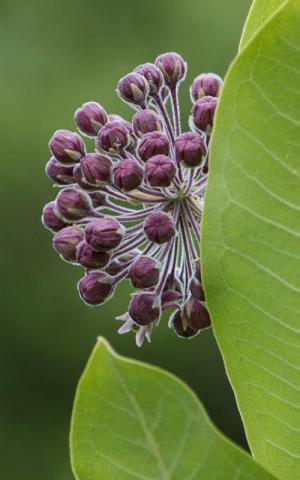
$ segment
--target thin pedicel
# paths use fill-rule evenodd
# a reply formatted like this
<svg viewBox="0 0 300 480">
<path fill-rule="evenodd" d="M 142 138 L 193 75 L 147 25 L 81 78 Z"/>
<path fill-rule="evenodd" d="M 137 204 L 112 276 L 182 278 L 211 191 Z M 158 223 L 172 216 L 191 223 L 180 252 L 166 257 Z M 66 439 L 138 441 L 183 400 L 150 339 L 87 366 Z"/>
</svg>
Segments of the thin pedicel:
<svg viewBox="0 0 300 480">
<path fill-rule="evenodd" d="M 130 123 L 117 115 L 109 115 L 97 102 L 87 102 L 75 112 L 74 119 L 81 134 L 94 140 L 95 152 L 87 153 L 83 138 L 77 133 L 64 130 L 56 131 L 48 144 L 52 155 L 46 166 L 46 173 L 60 190 L 56 198 L 44 207 L 42 218 L 44 226 L 54 232 L 53 246 L 64 260 L 83 267 L 86 273 L 78 283 L 79 295 L 89 305 L 100 305 L 112 297 L 117 284 L 127 277 L 137 291 L 132 294 L 127 313 L 117 318 L 124 323 L 119 329 L 119 333 L 135 332 L 137 346 L 141 346 L 145 337 L 149 342 L 154 325 L 158 325 L 162 312 L 167 309 L 173 309 L 168 325 L 181 337 L 192 337 L 211 324 L 202 287 L 199 245 L 201 217 L 208 174 L 209 142 L 222 81 L 216 74 L 201 74 L 193 81 L 190 92 L 193 105 L 189 123 L 190 131 L 182 132 L 181 127 L 178 89 L 186 74 L 187 65 L 181 56 L 175 53 L 166 53 L 159 56 L 154 64 L 145 63 L 118 81 L 117 94 L 136 111 Z M 168 101 L 173 115 L 169 116 Z"/>
</svg>

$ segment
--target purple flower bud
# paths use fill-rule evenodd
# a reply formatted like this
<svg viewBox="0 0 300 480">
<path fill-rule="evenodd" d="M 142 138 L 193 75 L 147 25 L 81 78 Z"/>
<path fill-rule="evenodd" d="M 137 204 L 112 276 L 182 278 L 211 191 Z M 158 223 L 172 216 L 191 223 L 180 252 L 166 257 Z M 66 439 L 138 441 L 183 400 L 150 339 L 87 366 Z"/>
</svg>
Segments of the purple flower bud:
<svg viewBox="0 0 300 480">
<path fill-rule="evenodd" d="M 127 126 L 124 121 L 113 121 L 107 123 L 100 131 L 97 138 L 96 143 L 96 147 L 112 154 L 117 154 L 121 152 L 129 146 L 130 140 L 130 135 Z"/>
<path fill-rule="evenodd" d="M 128 312 L 133 321 L 140 325 L 148 325 L 153 322 L 159 319 L 161 311 L 160 304 L 160 297 L 153 293 L 139 293 L 133 295 L 131 300 L 129 306 Z"/>
<path fill-rule="evenodd" d="M 142 137 L 145 134 L 150 132 L 157 131 L 161 130 L 161 122 L 160 118 L 158 114 L 150 110 L 144 110 L 137 112 L 134 116 L 132 120 L 132 124 L 135 132 L 138 137 Z"/>
<path fill-rule="evenodd" d="M 136 68 L 135 71 L 136 72 L 143 76 L 147 81 L 149 86 L 149 95 L 153 96 L 159 93 L 164 82 L 164 79 L 162 73 L 159 68 L 155 65 L 151 63 L 147 63 L 142 65 L 141 65 Z"/>
<path fill-rule="evenodd" d="M 66 188 L 59 193 L 56 199 L 56 207 L 66 220 L 75 221 L 85 217 L 87 215 L 92 212 L 92 203 L 88 194 L 79 189 L 73 188 Z"/>
<path fill-rule="evenodd" d="M 215 112 L 218 103 L 218 99 L 216 97 L 208 96 L 204 96 L 195 102 L 194 106 L 193 104 L 192 115 L 193 123 L 196 128 L 208 134 L 210 134 L 213 124 Z"/>
<path fill-rule="evenodd" d="M 173 308 L 177 306 L 178 307 L 177 303 L 182 297 L 181 293 L 175 290 L 165 290 L 162 294 L 161 300 L 161 304 L 162 310 L 163 311 L 168 308 Z"/>
<path fill-rule="evenodd" d="M 132 72 L 123 77 L 118 83 L 117 92 L 123 101 L 145 108 L 147 99 L 149 92 L 149 88 L 148 83 L 144 77 L 138 73 Z"/>
<path fill-rule="evenodd" d="M 189 338 L 195 336 L 198 332 L 192 329 L 187 323 L 184 319 L 180 310 L 174 312 L 170 319 L 169 324 L 170 328 L 173 328 L 174 332 L 180 337 L 185 338 Z"/>
<path fill-rule="evenodd" d="M 176 157 L 185 167 L 189 168 L 193 168 L 201 165 L 205 159 L 207 152 L 206 141 L 204 136 L 196 132 L 187 132 L 178 136 L 175 140 L 175 145 Z"/>
<path fill-rule="evenodd" d="M 82 174 L 90 185 L 104 185 L 108 184 L 111 180 L 112 176 L 112 164 L 109 158 L 104 156 L 97 153 L 89 153 L 84 157 L 82 158 L 80 162 Z"/>
<path fill-rule="evenodd" d="M 81 298 L 89 305 L 99 305 L 104 303 L 110 297 L 113 292 L 114 281 L 113 281 L 112 277 L 104 272 L 93 272 L 85 275 L 78 283 L 78 287 Z"/>
<path fill-rule="evenodd" d="M 202 303 L 192 296 L 190 296 L 186 301 L 183 308 L 183 317 L 190 327 L 195 330 L 201 330 L 210 326 L 211 324 L 209 313 L 205 307 Z"/>
<path fill-rule="evenodd" d="M 195 277 L 193 277 L 190 282 L 189 287 L 191 294 L 193 297 L 200 301 L 205 301 L 205 297 L 204 293 L 203 288 L 199 280 Z"/>
<path fill-rule="evenodd" d="M 128 252 L 115 258 L 111 261 L 106 269 L 106 272 L 113 276 L 118 274 L 120 272 L 130 264 L 136 258 L 140 255 L 140 251 L 136 249 L 133 250 Z"/>
<path fill-rule="evenodd" d="M 89 244 L 83 241 L 77 246 L 76 255 L 77 262 L 87 269 L 99 269 L 105 267 L 109 262 L 110 258 L 110 254 L 107 252 L 96 252 L 91 248 Z"/>
<path fill-rule="evenodd" d="M 97 252 L 108 251 L 113 249 L 117 247 L 120 243 L 123 237 L 125 229 L 118 221 L 112 218 L 107 217 L 103 217 L 88 223 L 85 230 L 85 239 L 87 243 L 91 246 L 91 248 Z"/>
<path fill-rule="evenodd" d="M 148 181 L 151 186 L 156 187 L 168 187 L 171 183 L 176 173 L 176 168 L 172 160 L 168 157 L 160 154 L 161 155 L 156 155 L 148 159 L 145 166 L 145 174 Z"/>
<path fill-rule="evenodd" d="M 158 283 L 160 270 L 160 265 L 157 261 L 150 257 L 145 256 L 141 256 L 130 267 L 128 275 L 134 288 L 149 288 L 154 286 Z"/>
<path fill-rule="evenodd" d="M 76 262 L 76 248 L 79 243 L 83 240 L 84 235 L 84 231 L 78 226 L 68 226 L 59 231 L 53 238 L 53 246 L 63 259 L 70 262 Z"/>
<path fill-rule="evenodd" d="M 196 77 L 193 82 L 190 90 L 192 101 L 196 101 L 204 96 L 209 96 L 216 97 L 218 96 L 223 83 L 222 79 L 217 75 L 213 73 L 208 73 L 206 74 L 202 74 Z"/>
<path fill-rule="evenodd" d="M 71 164 L 80 160 L 85 154 L 85 146 L 83 141 L 81 137 L 76 132 L 72 132 L 65 130 L 57 130 L 52 137 L 49 142 L 49 147 L 51 151 L 54 156 L 59 162 L 67 164 Z"/>
<path fill-rule="evenodd" d="M 99 131 L 107 121 L 107 115 L 105 111 L 97 102 L 92 101 L 85 103 L 79 108 L 75 111 L 74 119 L 80 131 L 84 134 L 92 137 L 97 136 Z"/>
<path fill-rule="evenodd" d="M 140 141 L 138 147 L 138 154 L 141 159 L 145 162 L 151 157 L 158 154 L 168 155 L 170 147 L 169 145 L 169 141 L 166 135 L 162 132 L 150 132 L 146 133 Z"/>
<path fill-rule="evenodd" d="M 131 191 L 135 189 L 140 186 L 143 180 L 143 169 L 137 161 L 133 159 L 121 159 L 116 165 L 113 170 L 113 179 L 115 186 L 122 190 L 127 191 Z"/>
<path fill-rule="evenodd" d="M 78 164 L 74 167 L 73 174 L 74 180 L 78 185 L 80 188 L 88 192 L 94 192 L 97 186 L 89 184 L 86 179 L 83 175 L 82 171 L 81 166 L 82 165 Z"/>
<path fill-rule="evenodd" d="M 104 193 L 99 191 L 95 191 L 90 193 L 89 194 L 90 199 L 91 197 L 92 204 L 94 208 L 97 208 L 101 206 L 105 206 L 107 203 L 107 195 Z"/>
<path fill-rule="evenodd" d="M 164 103 L 166 102 L 170 94 L 170 92 L 169 88 L 164 85 L 163 86 L 161 89 L 161 90 L 160 94 L 162 99 Z"/>
<path fill-rule="evenodd" d="M 67 226 L 60 213 L 55 207 L 55 202 L 53 201 L 45 205 L 43 209 L 42 218 L 42 222 L 44 226 L 48 229 L 52 231 L 58 231 Z"/>
<path fill-rule="evenodd" d="M 187 70 L 186 63 L 181 56 L 176 53 L 166 53 L 159 56 L 155 61 L 156 66 L 160 69 L 163 75 L 166 85 L 171 89 L 175 87 L 178 83 L 185 79 L 186 72 L 186 68 Z"/>
<path fill-rule="evenodd" d="M 176 232 L 176 228 L 173 219 L 167 213 L 160 211 L 149 213 L 149 215 L 144 222 L 144 230 L 149 240 L 155 243 L 162 244 L 168 242 L 174 236 Z"/>
<path fill-rule="evenodd" d="M 195 270 L 194 274 L 196 279 L 201 283 L 202 282 L 201 269 L 201 264 L 200 259 L 197 259 L 195 262 Z"/>
<path fill-rule="evenodd" d="M 48 177 L 53 180 L 57 184 L 63 185 L 66 184 L 70 184 L 74 183 L 73 172 L 73 166 L 64 165 L 59 162 L 56 158 L 52 157 L 49 160 L 46 165 L 45 171 Z"/>
</svg>

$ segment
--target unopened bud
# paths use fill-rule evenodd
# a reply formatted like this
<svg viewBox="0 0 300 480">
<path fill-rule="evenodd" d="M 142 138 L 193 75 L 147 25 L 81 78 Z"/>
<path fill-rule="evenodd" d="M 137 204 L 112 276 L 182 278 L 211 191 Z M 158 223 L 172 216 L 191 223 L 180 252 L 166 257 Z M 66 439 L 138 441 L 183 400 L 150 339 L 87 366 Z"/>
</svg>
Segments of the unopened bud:
<svg viewBox="0 0 300 480">
<path fill-rule="evenodd" d="M 140 141 L 138 147 L 138 154 L 141 159 L 145 162 L 151 157 L 158 154 L 168 155 L 170 147 L 169 145 L 169 141 L 166 135 L 162 132 L 151 132 L 144 135 Z"/>
<path fill-rule="evenodd" d="M 132 124 L 135 132 L 138 137 L 142 137 L 143 135 L 147 133 L 161 130 L 161 123 L 160 118 L 158 114 L 150 110 L 144 110 L 137 112 L 134 116 L 132 120 Z"/>
<path fill-rule="evenodd" d="M 188 168 L 192 168 L 197 167 L 201 165 L 205 159 L 207 151 L 205 136 L 200 134 L 196 132 L 187 132 L 178 136 L 175 140 L 175 147 L 176 157 L 184 166 Z"/>
<path fill-rule="evenodd" d="M 118 83 L 117 92 L 123 101 L 145 108 L 147 99 L 149 92 L 149 88 L 148 83 L 144 77 L 138 73 L 132 72 L 123 77 Z"/>
<path fill-rule="evenodd" d="M 179 310 L 174 312 L 170 319 L 169 324 L 170 328 L 173 328 L 174 332 L 180 337 L 185 338 L 189 338 L 195 336 L 198 332 L 190 327 L 185 320 L 182 315 L 182 312 Z"/>
<path fill-rule="evenodd" d="M 186 63 L 180 55 L 176 53 L 166 53 L 161 55 L 157 58 L 155 62 L 156 66 L 160 69 L 163 75 L 166 84 L 171 90 L 180 82 L 185 78 L 187 68 Z"/>
<path fill-rule="evenodd" d="M 88 223 L 85 229 L 85 238 L 86 242 L 90 245 L 92 249 L 99 252 L 112 250 L 117 247 L 120 243 L 123 237 L 125 230 L 123 226 L 116 220 L 112 218 L 107 217 L 103 217 Z"/>
<path fill-rule="evenodd" d="M 84 134 L 92 137 L 97 136 L 99 131 L 107 121 L 107 115 L 104 109 L 96 102 L 91 101 L 85 103 L 79 108 L 75 111 L 74 119 L 80 131 Z"/>
<path fill-rule="evenodd" d="M 81 137 L 76 132 L 72 132 L 65 130 L 57 130 L 52 137 L 49 142 L 49 147 L 51 151 L 54 156 L 59 162 L 67 164 L 71 164 L 79 161 L 85 154 L 85 146 L 83 141 Z"/>
<path fill-rule="evenodd" d="M 87 215 L 92 212 L 92 203 L 88 194 L 79 189 L 73 188 L 66 188 L 59 193 L 56 199 L 56 206 L 57 208 L 64 218 L 70 221 L 75 221 L 85 217 Z"/>
<path fill-rule="evenodd" d="M 61 256 L 65 260 L 71 262 L 76 262 L 76 248 L 79 243 L 83 240 L 84 234 L 84 230 L 77 226 L 67 226 L 54 235 L 53 240 L 53 246 L 55 249 Z"/>
<path fill-rule="evenodd" d="M 129 131 L 124 121 L 110 121 L 101 129 L 99 133 L 96 141 L 96 145 L 99 149 L 112 154 L 118 154 L 128 147 L 130 143 L 130 136 Z"/>
<path fill-rule="evenodd" d="M 43 209 L 42 218 L 42 222 L 45 227 L 50 230 L 55 232 L 58 231 L 67 226 L 67 224 L 63 219 L 62 215 L 60 213 L 56 208 L 54 200 L 45 205 Z"/>
<path fill-rule="evenodd" d="M 104 272 L 93 272 L 87 274 L 79 281 L 78 286 L 79 292 L 82 299 L 89 305 L 99 305 L 104 303 L 112 295 L 114 283 L 113 280 L 109 275 Z"/>
<path fill-rule="evenodd" d="M 149 215 L 144 222 L 144 230 L 149 240 L 155 243 L 162 244 L 167 242 L 172 239 L 176 232 L 176 228 L 173 219 L 167 213 L 160 211 L 149 213 Z"/>
<path fill-rule="evenodd" d="M 56 184 L 65 185 L 74 183 L 73 172 L 73 166 L 65 165 L 61 164 L 55 157 L 51 157 L 46 166 L 45 171 L 48 177 L 53 180 Z"/>
<path fill-rule="evenodd" d="M 97 153 L 89 153 L 81 159 L 80 163 L 82 172 L 84 176 L 88 183 L 98 186 L 107 184 L 111 181 L 112 175 L 112 164 L 109 158 L 104 156 Z"/>
<path fill-rule="evenodd" d="M 195 102 L 192 111 L 192 118 L 194 126 L 198 129 L 210 135 L 213 124 L 215 112 L 218 103 L 218 99 L 216 97 L 208 96 L 204 96 Z"/>
<path fill-rule="evenodd" d="M 168 157 L 164 155 L 160 154 L 152 157 L 147 160 L 145 167 L 145 174 L 148 181 L 151 186 L 156 187 L 168 187 L 171 183 L 176 173 L 176 168 L 172 160 Z"/>
<path fill-rule="evenodd" d="M 83 241 L 77 246 L 76 254 L 76 258 L 78 263 L 84 267 L 88 269 L 99 269 L 105 267 L 109 262 L 110 258 L 110 254 L 107 252 L 97 252 L 93 250 L 87 242 Z"/>
<path fill-rule="evenodd" d="M 121 159 L 116 165 L 113 170 L 113 177 L 114 185 L 118 188 L 125 191 L 130 191 L 134 190 L 142 184 L 143 178 L 143 169 L 137 161 L 133 159 Z"/>
<path fill-rule="evenodd" d="M 95 191 L 90 193 L 89 194 L 90 199 L 91 197 L 92 204 L 94 208 L 97 208 L 101 206 L 105 206 L 107 203 L 107 195 L 104 193 L 99 191 Z"/>
<path fill-rule="evenodd" d="M 160 299 L 157 295 L 150 293 L 139 293 L 133 295 L 131 300 L 129 306 L 128 312 L 133 321 L 140 325 L 148 325 L 153 322 L 159 319 L 161 312 L 160 303 Z"/>
<path fill-rule="evenodd" d="M 160 264 L 155 260 L 150 257 L 144 256 L 140 256 L 131 266 L 128 274 L 132 284 L 136 288 L 149 288 L 154 286 L 158 283 L 160 270 Z"/>
<path fill-rule="evenodd" d="M 215 97 L 219 96 L 220 90 L 223 83 L 221 78 L 217 75 L 213 73 L 208 73 L 206 74 L 202 74 L 195 78 L 190 89 L 192 101 L 196 101 L 204 96 L 210 96 Z"/>
<path fill-rule="evenodd" d="M 183 317 L 190 327 L 197 331 L 209 327 L 211 324 L 209 313 L 205 307 L 202 303 L 192 296 L 190 296 L 186 301 L 183 308 Z"/>
<path fill-rule="evenodd" d="M 164 80 L 162 73 L 159 68 L 155 65 L 150 63 L 146 63 L 146 64 L 141 65 L 136 68 L 135 71 L 136 72 L 143 76 L 147 81 L 149 86 L 149 95 L 152 96 L 158 94 L 163 86 Z"/>
<path fill-rule="evenodd" d="M 195 277 L 193 277 L 190 282 L 189 287 L 191 293 L 193 297 L 200 301 L 205 301 L 205 297 L 204 292 L 202 285 L 199 280 Z"/>
<path fill-rule="evenodd" d="M 83 175 L 82 171 L 81 166 L 82 165 L 78 164 L 74 167 L 73 172 L 74 181 L 78 184 L 78 185 L 80 188 L 88 192 L 94 192 L 97 187 L 88 183 L 86 179 Z"/>
<path fill-rule="evenodd" d="M 106 272 L 113 276 L 118 274 L 120 272 L 125 268 L 136 258 L 140 255 L 140 251 L 137 249 L 133 249 L 135 250 L 130 251 L 115 258 L 111 261 L 105 270 L 106 270 Z"/>
</svg>

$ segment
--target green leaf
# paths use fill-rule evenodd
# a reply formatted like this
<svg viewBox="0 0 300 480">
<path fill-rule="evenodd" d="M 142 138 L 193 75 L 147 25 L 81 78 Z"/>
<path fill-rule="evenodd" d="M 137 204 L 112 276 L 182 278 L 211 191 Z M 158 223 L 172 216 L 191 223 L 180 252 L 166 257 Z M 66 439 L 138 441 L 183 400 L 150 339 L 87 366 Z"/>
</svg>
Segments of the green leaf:
<svg viewBox="0 0 300 480">
<path fill-rule="evenodd" d="M 73 413 L 71 433 L 71 455 L 74 474 L 78 480 L 219 480 L 270 480 L 275 479 L 251 459 L 248 455 L 225 439 L 212 425 L 195 395 L 189 388 L 175 377 L 157 368 L 121 357 L 115 354 L 105 340 L 99 339 L 78 386 Z"/>
<path fill-rule="evenodd" d="M 271 15 L 275 13 L 278 9 L 286 0 L 254 0 L 249 12 L 243 31 L 239 47 L 240 49 L 244 47 L 257 31 L 258 29 L 262 27 L 265 22 L 269 19 Z"/>
<path fill-rule="evenodd" d="M 217 115 L 212 142 L 209 179 L 202 230 L 202 253 L 204 286 L 216 336 L 221 349 L 230 379 L 236 394 L 250 446 L 255 458 L 278 477 L 285 480 L 300 479 L 300 188 L 300 76 L 299 63 L 300 41 L 300 0 L 289 0 L 270 20 L 241 53 L 232 66 L 226 79 Z"/>
</svg>

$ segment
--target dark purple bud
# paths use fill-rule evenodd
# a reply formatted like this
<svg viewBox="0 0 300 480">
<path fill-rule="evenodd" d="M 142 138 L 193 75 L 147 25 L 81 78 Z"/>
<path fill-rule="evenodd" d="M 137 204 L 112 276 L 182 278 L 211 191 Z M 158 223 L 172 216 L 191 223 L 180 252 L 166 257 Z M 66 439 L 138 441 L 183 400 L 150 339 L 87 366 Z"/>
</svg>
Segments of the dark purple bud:
<svg viewBox="0 0 300 480">
<path fill-rule="evenodd" d="M 166 282 L 165 283 L 164 291 L 170 290 L 174 290 L 182 294 L 182 284 L 178 278 L 173 274 L 171 272 L 167 278 Z"/>
<path fill-rule="evenodd" d="M 160 118 L 158 114 L 150 110 L 144 110 L 137 112 L 134 116 L 132 120 L 132 124 L 135 132 L 138 137 L 142 137 L 145 134 L 150 132 L 157 131 L 161 130 L 161 123 Z"/>
<path fill-rule="evenodd" d="M 88 194 L 79 189 L 75 188 L 66 188 L 59 193 L 56 199 L 56 207 L 66 220 L 75 221 L 85 217 L 87 215 L 92 212 L 92 203 Z"/>
<path fill-rule="evenodd" d="M 185 338 L 189 338 L 195 336 L 198 332 L 192 329 L 187 323 L 184 319 L 180 310 L 174 312 L 170 319 L 169 324 L 170 328 L 173 328 L 174 332 L 180 337 Z"/>
<path fill-rule="evenodd" d="M 171 216 L 166 213 L 161 211 L 157 211 L 149 214 L 144 223 L 144 230 L 149 240 L 155 243 L 162 244 L 168 242 L 174 236 L 176 232 L 176 228 L 173 220 Z"/>
<path fill-rule="evenodd" d="M 76 248 L 79 243 L 83 240 L 84 236 L 84 231 L 78 226 L 68 226 L 59 231 L 53 238 L 53 246 L 63 259 L 70 262 L 76 262 Z"/>
<path fill-rule="evenodd" d="M 144 77 L 138 73 L 132 72 L 123 77 L 118 83 L 117 92 L 123 101 L 145 108 L 147 99 L 149 92 L 149 88 L 148 83 Z"/>
<path fill-rule="evenodd" d="M 86 179 L 83 175 L 82 171 L 81 166 L 82 165 L 78 164 L 74 167 L 73 174 L 74 180 L 78 185 L 80 188 L 88 192 L 94 192 L 97 187 L 88 183 Z"/>
<path fill-rule="evenodd" d="M 195 277 L 193 277 L 190 282 L 189 287 L 191 293 L 193 297 L 200 301 L 205 301 L 205 297 L 203 288 L 199 280 Z"/>
<path fill-rule="evenodd" d="M 106 252 L 95 252 L 90 246 L 87 242 L 83 241 L 77 246 L 76 255 L 77 262 L 87 269 L 100 269 L 108 265 L 110 258 L 110 253 Z"/>
<path fill-rule="evenodd" d="M 140 158 L 145 162 L 151 157 L 158 154 L 168 155 L 170 147 L 169 145 L 169 141 L 166 135 L 162 132 L 149 132 L 143 136 L 139 143 L 137 151 Z"/>
<path fill-rule="evenodd" d="M 107 121 L 107 115 L 104 109 L 96 102 L 92 101 L 85 103 L 79 108 L 75 111 L 74 119 L 80 131 L 84 134 L 92 137 L 97 136 L 99 131 Z"/>
<path fill-rule="evenodd" d="M 108 184 L 111 180 L 112 176 L 112 164 L 111 160 L 107 157 L 96 153 L 89 153 L 84 157 L 80 160 L 81 169 L 82 173 L 88 183 L 92 185 L 99 186 Z"/>
<path fill-rule="evenodd" d="M 107 195 L 104 193 L 99 191 L 95 191 L 90 193 L 89 194 L 90 199 L 91 197 L 92 204 L 94 208 L 97 208 L 101 206 L 105 206 L 107 203 Z"/>
<path fill-rule="evenodd" d="M 139 293 L 133 295 L 131 300 L 129 306 L 128 312 L 133 321 L 140 325 L 148 325 L 153 322 L 159 319 L 161 311 L 160 304 L 160 298 L 156 294 L 148 293 Z"/>
<path fill-rule="evenodd" d="M 197 259 L 194 264 L 194 275 L 197 280 L 201 283 L 202 282 L 201 271 L 201 264 L 200 259 Z"/>
<path fill-rule="evenodd" d="M 141 65 L 136 68 L 135 71 L 136 72 L 143 76 L 147 81 L 149 86 L 149 95 L 153 96 L 159 93 L 164 82 L 164 79 L 162 73 L 159 68 L 155 65 L 150 63 L 146 63 L 146 64 Z"/>
<path fill-rule="evenodd" d="M 158 283 L 160 270 L 160 264 L 154 259 L 150 257 L 145 256 L 141 256 L 130 267 L 128 275 L 134 288 L 149 288 L 154 286 Z"/>
<path fill-rule="evenodd" d="M 164 155 L 160 154 L 152 157 L 147 160 L 145 167 L 145 174 L 148 181 L 151 186 L 156 187 L 168 187 L 171 183 L 176 173 L 176 168 L 172 160 L 168 157 Z"/>
<path fill-rule="evenodd" d="M 120 243 L 124 235 L 125 229 L 118 221 L 112 218 L 107 217 L 103 217 L 88 223 L 85 230 L 85 238 L 86 242 L 90 245 L 92 249 L 98 252 L 107 251 L 111 250 L 117 247 Z"/>
<path fill-rule="evenodd" d="M 183 317 L 190 327 L 197 331 L 209 327 L 211 324 L 209 313 L 205 307 L 202 303 L 192 296 L 190 296 L 186 301 L 183 308 Z"/>
<path fill-rule="evenodd" d="M 140 255 L 140 251 L 137 249 L 135 249 L 131 251 L 119 256 L 115 258 L 111 261 L 106 269 L 106 272 L 113 276 L 116 275 L 129 265 L 136 258 Z"/>
<path fill-rule="evenodd" d="M 93 272 L 85 275 L 78 283 L 78 287 L 81 298 L 89 305 L 99 305 L 104 303 L 110 297 L 113 292 L 114 282 L 111 276 L 104 272 Z"/>
<path fill-rule="evenodd" d="M 198 129 L 210 135 L 213 124 L 215 112 L 218 103 L 218 99 L 216 97 L 208 96 L 204 96 L 195 102 L 192 109 L 192 118 L 194 126 Z"/>
<path fill-rule="evenodd" d="M 45 205 L 43 209 L 42 218 L 42 222 L 44 226 L 48 229 L 52 231 L 58 231 L 67 226 L 67 225 L 59 211 L 56 209 L 54 200 Z"/>
<path fill-rule="evenodd" d="M 85 146 L 83 141 L 81 137 L 76 132 L 72 132 L 65 130 L 57 130 L 52 137 L 49 142 L 49 147 L 51 151 L 54 156 L 59 162 L 67 164 L 71 164 L 79 161 L 85 154 Z"/>
<path fill-rule="evenodd" d="M 128 128 L 124 121 L 113 121 L 107 123 L 100 131 L 97 138 L 96 143 L 96 147 L 112 154 L 117 154 L 121 152 L 130 145 L 130 136 Z"/>
<path fill-rule="evenodd" d="M 162 294 L 161 300 L 162 304 L 162 311 L 163 311 L 168 308 L 174 308 L 179 307 L 177 303 L 182 297 L 181 293 L 175 290 L 165 290 Z"/>
<path fill-rule="evenodd" d="M 205 159 L 207 152 L 206 141 L 205 136 L 200 134 L 196 132 L 187 132 L 178 136 L 175 140 L 175 147 L 176 157 L 184 166 L 188 168 L 192 168 L 197 167 L 201 165 Z"/>
<path fill-rule="evenodd" d="M 57 184 L 63 185 L 70 184 L 74 183 L 73 172 L 73 166 L 64 165 L 59 162 L 56 158 L 52 157 L 49 160 L 46 165 L 45 171 L 48 177 L 53 180 Z"/>
<path fill-rule="evenodd" d="M 113 181 L 115 186 L 120 189 L 128 192 L 134 190 L 142 184 L 143 178 L 143 169 L 137 161 L 133 159 L 121 159 L 116 165 L 113 170 Z"/>
<path fill-rule="evenodd" d="M 170 94 L 170 92 L 169 88 L 164 85 L 161 89 L 161 90 L 160 94 L 162 99 L 164 103 L 166 102 Z"/>
<path fill-rule="evenodd" d="M 185 78 L 187 68 L 186 63 L 181 56 L 176 53 L 166 53 L 159 56 L 155 61 L 156 66 L 160 69 L 163 75 L 166 85 L 171 89 L 173 88 L 180 82 Z"/>
<path fill-rule="evenodd" d="M 209 73 L 205 74 L 202 74 L 195 78 L 190 89 L 192 101 L 196 101 L 204 96 L 210 96 L 215 97 L 219 96 L 220 90 L 222 86 L 223 82 L 221 78 L 217 75 L 213 73 Z"/>
</svg>

